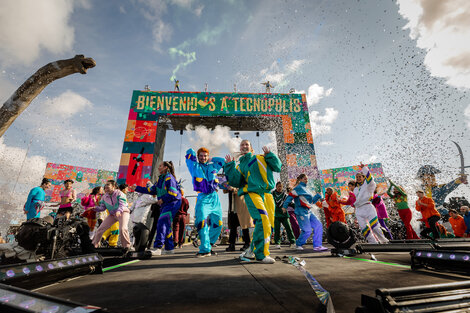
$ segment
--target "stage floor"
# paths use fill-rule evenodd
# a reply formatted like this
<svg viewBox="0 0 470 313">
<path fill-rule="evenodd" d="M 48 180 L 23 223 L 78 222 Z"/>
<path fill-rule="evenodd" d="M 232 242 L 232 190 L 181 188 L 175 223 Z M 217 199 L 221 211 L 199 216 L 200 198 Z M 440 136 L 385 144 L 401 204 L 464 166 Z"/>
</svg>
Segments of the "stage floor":
<svg viewBox="0 0 470 313">
<path fill-rule="evenodd" d="M 36 289 L 37 292 L 106 308 L 111 312 L 243 312 L 322 312 L 320 303 L 304 275 L 292 265 L 279 261 L 272 265 L 240 262 L 237 258 L 240 252 L 225 252 L 226 245 L 214 248 L 218 255 L 199 259 L 194 257 L 197 250 L 188 244 L 181 249 L 177 249 L 175 255 L 165 255 L 146 260 L 140 260 L 123 266 L 108 270 L 103 274 L 85 276 Z M 306 261 L 305 269 L 330 293 L 336 312 L 353 312 L 356 307 L 360 305 L 361 294 L 375 296 L 375 289 L 453 282 L 466 280 L 470 277 L 446 273 L 433 272 L 425 270 L 411 271 L 409 253 L 373 253 L 378 262 L 372 261 L 370 254 L 358 255 L 352 258 L 334 257 L 329 252 L 315 253 L 310 249 L 301 252 L 285 247 L 280 250 L 271 250 L 272 257 L 296 256 Z"/>
</svg>

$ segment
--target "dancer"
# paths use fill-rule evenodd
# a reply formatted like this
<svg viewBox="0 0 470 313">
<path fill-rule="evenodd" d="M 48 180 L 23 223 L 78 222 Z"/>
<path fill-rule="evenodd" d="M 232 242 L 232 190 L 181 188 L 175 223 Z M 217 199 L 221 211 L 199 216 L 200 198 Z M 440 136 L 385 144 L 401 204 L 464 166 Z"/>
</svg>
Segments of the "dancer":
<svg viewBox="0 0 470 313">
<path fill-rule="evenodd" d="M 296 250 L 304 250 L 303 246 L 313 231 L 313 251 L 323 251 L 328 250 L 327 248 L 322 246 L 323 228 L 322 224 L 316 216 L 311 210 L 313 208 L 313 204 L 317 202 L 322 196 L 318 193 L 314 196 L 307 190 L 308 177 L 304 174 L 300 174 L 297 178 L 296 183 L 292 191 L 288 195 L 283 205 L 285 209 L 293 199 L 295 204 L 295 212 L 301 231 L 296 243 Z"/>
<path fill-rule="evenodd" d="M 182 189 L 181 192 L 181 205 L 175 216 L 175 217 L 173 221 L 173 230 L 175 247 L 176 245 L 178 248 L 182 248 L 184 242 L 185 236 L 184 237 L 186 222 L 187 214 L 189 207 L 189 201 L 184 197 L 184 193 Z"/>
<path fill-rule="evenodd" d="M 439 231 L 436 224 L 440 219 L 440 213 L 436 210 L 434 201 L 431 197 L 426 197 L 423 190 L 419 190 L 416 192 L 418 199 L 416 202 L 416 210 L 421 212 L 423 219 L 426 223 L 426 227 L 420 232 L 421 236 L 429 239 L 436 239 L 440 238 Z M 430 232 L 432 232 L 433 236 L 432 238 L 429 235 Z"/>
<path fill-rule="evenodd" d="M 153 186 L 149 188 L 145 187 L 135 186 L 130 190 L 141 193 L 155 195 L 157 196 L 158 200 L 157 204 L 161 205 L 160 214 L 157 224 L 157 233 L 155 238 L 154 247 L 151 251 L 152 255 L 161 255 L 163 246 L 165 246 L 164 254 L 174 254 L 174 245 L 172 229 L 173 219 L 177 212 L 181 206 L 181 195 L 180 188 L 176 180 L 173 163 L 170 161 L 164 161 L 158 166 L 159 176 Z"/>
<path fill-rule="evenodd" d="M 466 226 L 466 230 L 464 236 L 465 237 L 470 237 L 470 210 L 468 206 L 461 206 L 460 208 L 460 212 L 462 215 L 464 219 Z"/>
<path fill-rule="evenodd" d="M 420 239 L 414 230 L 411 225 L 412 216 L 412 212 L 408 204 L 407 199 L 407 195 L 403 188 L 397 185 L 390 180 L 389 181 L 390 185 L 386 193 L 392 198 L 396 205 L 397 210 L 400 217 L 404 224 L 406 232 L 406 239 Z"/>
<path fill-rule="evenodd" d="M 275 249 L 281 249 L 281 239 L 280 232 L 281 224 L 283 225 L 287 235 L 288 240 L 291 245 L 295 243 L 295 239 L 291 225 L 289 221 L 289 215 L 287 211 L 283 206 L 284 202 L 288 195 L 283 191 L 283 185 L 281 182 L 277 182 L 275 188 L 272 193 L 275 203 L 275 210 L 274 233 L 274 239 Z"/>
<path fill-rule="evenodd" d="M 51 183 L 48 178 L 43 178 L 40 186 L 34 188 L 29 192 L 27 200 L 24 206 L 24 212 L 28 221 L 33 218 L 39 218 L 41 210 L 44 206 L 45 196 L 45 191 L 51 188 Z"/>
<path fill-rule="evenodd" d="M 94 210 L 98 212 L 108 210 L 109 214 L 104 220 L 98 228 L 93 238 L 92 242 L 96 249 L 97 248 L 105 231 L 117 221 L 119 222 L 119 233 L 121 244 L 124 249 L 129 249 L 130 245 L 130 239 L 128 229 L 128 225 L 130 214 L 128 207 L 127 200 L 124 194 L 119 190 L 115 180 L 108 180 L 103 188 L 105 192 L 100 201 L 99 205 L 94 207 Z"/>
<path fill-rule="evenodd" d="M 379 226 L 377 214 L 375 208 L 371 203 L 370 200 L 373 196 L 376 184 L 367 166 L 366 166 L 361 163 L 360 166 L 361 171 L 356 174 L 356 185 L 354 192 L 356 199 L 354 205 L 356 209 L 356 216 L 359 226 L 362 230 L 363 237 L 370 243 L 388 243 L 388 239 L 384 235 Z"/>
<path fill-rule="evenodd" d="M 93 188 L 92 192 L 81 199 L 81 204 L 84 209 L 84 213 L 82 213 L 82 217 L 86 217 L 88 225 L 90 229 L 90 237 L 92 238 L 94 234 L 96 222 L 97 222 L 96 213 L 93 208 L 100 203 L 101 197 L 104 192 L 103 187 L 99 186 L 94 188 Z"/>
<path fill-rule="evenodd" d="M 327 189 L 326 187 L 326 192 L 325 199 L 328 204 L 328 209 L 330 212 L 331 217 L 331 221 L 332 223 L 338 221 L 345 223 L 346 223 L 345 217 L 345 213 L 341 206 L 337 193 L 331 188 L 329 186 Z"/>
<path fill-rule="evenodd" d="M 467 228 L 464 219 L 461 215 L 459 215 L 457 211 L 453 209 L 450 209 L 449 212 L 450 217 L 449 218 L 449 223 L 451 224 L 455 237 L 465 237 L 465 232 Z"/>
<path fill-rule="evenodd" d="M 289 215 L 289 221 L 291 225 L 294 235 L 295 239 L 297 239 L 299 237 L 300 233 L 300 227 L 295 214 L 295 204 L 293 200 L 288 204 L 288 205 L 286 209 Z M 289 194 L 292 190 L 292 188 L 291 187 L 287 187 L 286 190 L 286 194 Z"/>
<path fill-rule="evenodd" d="M 356 186 L 356 181 L 352 180 L 348 182 L 348 190 L 349 194 L 347 199 L 342 199 L 340 200 L 340 204 L 347 206 L 354 206 L 355 200 L 356 202 L 356 197 L 354 193 L 354 190 Z"/>
<path fill-rule="evenodd" d="M 73 184 L 73 180 L 69 179 L 68 179 L 64 181 L 64 183 L 65 189 L 61 191 L 60 192 L 61 201 L 59 205 L 59 209 L 58 209 L 56 218 L 62 216 L 66 216 L 67 220 L 70 217 L 73 212 L 73 209 L 72 204 L 76 199 L 76 193 L 74 189 L 72 189 Z"/>
<path fill-rule="evenodd" d="M 251 143 L 247 140 L 243 140 L 240 144 L 240 150 L 241 156 L 237 167 L 231 155 L 227 155 L 225 159 L 227 163 L 224 167 L 224 171 L 231 186 L 240 188 L 238 194 L 243 195 L 249 212 L 255 224 L 251 246 L 240 257 L 253 258 L 264 263 L 269 264 L 275 263 L 274 259 L 270 257 L 269 246 L 274 220 L 274 200 L 271 191 L 275 187 L 273 172 L 280 172 L 282 164 L 278 157 L 265 146 L 262 148 L 265 155 L 254 155 Z"/>
<path fill-rule="evenodd" d="M 196 257 L 204 257 L 211 256 L 211 246 L 216 243 L 220 235 L 223 223 L 222 220 L 222 210 L 219 197 L 217 193 L 218 182 L 217 173 L 225 164 L 223 158 L 214 157 L 209 159 L 209 150 L 201 146 L 197 153 L 192 149 L 188 149 L 186 153 L 186 163 L 193 180 L 194 191 L 198 192 L 195 210 L 195 222 L 201 243 Z"/>
<path fill-rule="evenodd" d="M 237 236 L 237 229 L 239 225 L 242 229 L 242 236 L 244 244 L 240 251 L 244 251 L 250 247 L 251 240 L 249 230 L 250 227 L 254 227 L 253 222 L 247 208 L 243 195 L 239 196 L 238 193 L 238 188 L 234 188 L 228 185 L 226 190 L 224 190 L 224 193 L 228 193 L 229 198 L 228 222 L 230 231 L 229 234 L 229 247 L 226 248 L 226 252 L 235 251 L 235 244 Z"/>
<path fill-rule="evenodd" d="M 385 219 L 389 219 L 387 210 L 384 202 L 381 196 L 377 194 L 377 187 L 374 192 L 374 195 L 371 202 L 374 206 L 376 210 L 377 216 L 381 227 L 387 231 L 391 240 L 393 240 L 393 236 L 392 236 L 391 232 L 386 225 L 385 220 Z"/>
</svg>

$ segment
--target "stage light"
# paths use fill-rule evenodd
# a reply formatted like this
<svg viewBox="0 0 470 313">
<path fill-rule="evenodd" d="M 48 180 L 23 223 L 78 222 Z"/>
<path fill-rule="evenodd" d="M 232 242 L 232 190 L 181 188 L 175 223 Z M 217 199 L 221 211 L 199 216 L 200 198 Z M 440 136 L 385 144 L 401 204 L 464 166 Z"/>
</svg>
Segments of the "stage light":
<svg viewBox="0 0 470 313">
<path fill-rule="evenodd" d="M 97 254 L 79 256 L 33 263 L 23 263 L 0 266 L 0 282 L 16 285 L 20 285 L 26 282 L 33 284 L 39 281 L 44 281 L 51 280 L 54 278 L 59 279 L 59 277 L 64 278 L 71 276 L 76 276 L 79 272 L 81 275 L 95 271 L 101 272 L 102 264 L 102 258 Z"/>
<path fill-rule="evenodd" d="M 470 273 L 470 256 L 468 252 L 460 251 L 426 250 L 414 250 L 410 252 L 411 256 L 411 267 L 413 270 L 421 268 L 426 268 L 438 270 L 442 270 L 460 272 Z"/>
</svg>

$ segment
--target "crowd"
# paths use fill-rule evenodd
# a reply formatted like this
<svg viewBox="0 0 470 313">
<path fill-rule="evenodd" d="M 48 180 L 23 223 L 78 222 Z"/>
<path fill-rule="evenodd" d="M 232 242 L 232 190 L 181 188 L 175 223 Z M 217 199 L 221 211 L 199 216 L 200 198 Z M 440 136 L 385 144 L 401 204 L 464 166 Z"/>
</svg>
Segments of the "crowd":
<svg viewBox="0 0 470 313">
<path fill-rule="evenodd" d="M 281 224 L 285 230 L 288 242 L 298 250 L 303 250 L 311 235 L 315 252 L 328 250 L 322 244 L 324 227 L 336 222 L 346 223 L 345 206 L 354 206 L 356 220 L 363 237 L 370 243 L 387 243 L 393 236 L 387 225 L 388 213 L 382 195 L 377 193 L 377 186 L 367 166 L 361 163 L 360 170 L 348 184 L 348 197 L 342 197 L 332 188 L 326 188 L 324 195 L 313 191 L 309 184 L 307 175 L 301 173 L 293 186 L 286 186 L 281 182 L 275 183 L 273 173 L 281 171 L 282 164 L 278 156 L 263 146 L 263 154 L 255 154 L 249 140 L 242 140 L 240 150 L 235 156 L 211 157 L 208 149 L 202 147 L 197 152 L 190 148 L 186 153 L 186 165 L 192 177 L 193 190 L 197 193 L 195 212 L 195 225 L 201 243 L 196 257 L 211 257 L 212 250 L 220 236 L 222 228 L 222 210 L 218 190 L 221 186 L 218 174 L 221 170 L 227 182 L 224 192 L 229 194 L 229 204 L 228 221 L 230 230 L 228 251 L 234 251 L 238 227 L 241 227 L 244 244 L 240 258 L 270 264 L 276 261 L 269 255 L 273 232 L 274 249 L 281 249 Z M 159 176 L 153 185 L 137 186 L 118 185 L 110 179 L 103 187 L 97 187 L 80 200 L 84 211 L 81 215 L 87 218 L 93 245 L 98 248 L 105 237 L 111 247 L 117 245 L 118 237 L 123 248 L 131 249 L 131 242 L 128 226 L 131 212 L 126 195 L 129 191 L 150 196 L 151 214 L 153 221 L 147 246 L 154 255 L 174 253 L 174 248 L 182 246 L 185 220 L 189 204 L 175 175 L 174 167 L 171 161 L 165 161 L 158 165 Z M 401 186 L 390 181 L 387 193 L 393 201 L 406 231 L 406 239 L 454 237 L 470 237 L 470 214 L 468 206 L 462 206 L 459 213 L 451 208 L 449 221 L 453 230 L 452 235 L 440 223 L 441 216 L 432 197 L 427 196 L 423 190 L 417 190 L 416 211 L 421 213 L 424 226 L 419 238 L 411 224 L 413 214 L 408 203 L 408 195 Z M 41 185 L 31 190 L 24 209 L 28 219 L 39 217 L 45 198 L 45 192 L 52 184 L 45 178 Z M 65 180 L 57 215 L 68 218 L 72 212 L 72 203 L 77 199 L 72 180 Z M 324 210 L 325 226 L 312 209 L 316 206 Z M 251 239 L 249 228 L 254 228 Z"/>
</svg>

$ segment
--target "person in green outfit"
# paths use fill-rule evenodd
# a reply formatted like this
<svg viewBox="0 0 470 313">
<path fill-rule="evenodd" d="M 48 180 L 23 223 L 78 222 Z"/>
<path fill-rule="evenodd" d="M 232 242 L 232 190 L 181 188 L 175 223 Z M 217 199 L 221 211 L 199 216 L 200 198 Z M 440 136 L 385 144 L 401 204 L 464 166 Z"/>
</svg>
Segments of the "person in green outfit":
<svg viewBox="0 0 470 313">
<path fill-rule="evenodd" d="M 291 245 L 295 243 L 295 239 L 291 225 L 289 221 L 289 215 L 287 211 L 283 206 L 284 202 L 288 195 L 283 191 L 283 186 L 281 182 L 277 182 L 275 188 L 272 193 L 274 199 L 275 205 L 274 235 L 274 239 L 275 249 L 281 249 L 281 242 L 280 229 L 281 224 L 284 226 L 289 242 Z"/>
<path fill-rule="evenodd" d="M 405 226 L 406 232 L 406 239 L 419 239 L 418 235 L 416 234 L 411 225 L 412 213 L 409 207 L 407 200 L 407 195 L 403 188 L 397 185 L 390 180 L 389 181 L 390 185 L 388 191 L 387 189 L 387 194 L 393 199 L 396 205 L 399 215 Z"/>
<path fill-rule="evenodd" d="M 243 195 L 249 212 L 255 224 L 251 246 L 239 257 L 244 258 L 255 258 L 263 263 L 268 264 L 276 263 L 275 260 L 269 256 L 269 247 L 272 229 L 274 222 L 274 201 L 271 191 L 275 186 L 273 172 L 280 172 L 282 164 L 279 158 L 266 147 L 262 147 L 264 154 L 260 155 L 254 155 L 251 143 L 247 140 L 243 140 L 240 144 L 240 153 L 241 155 L 237 167 L 234 160 L 231 155 L 227 155 L 225 159 L 224 171 L 230 185 L 239 189 L 238 195 Z"/>
</svg>

